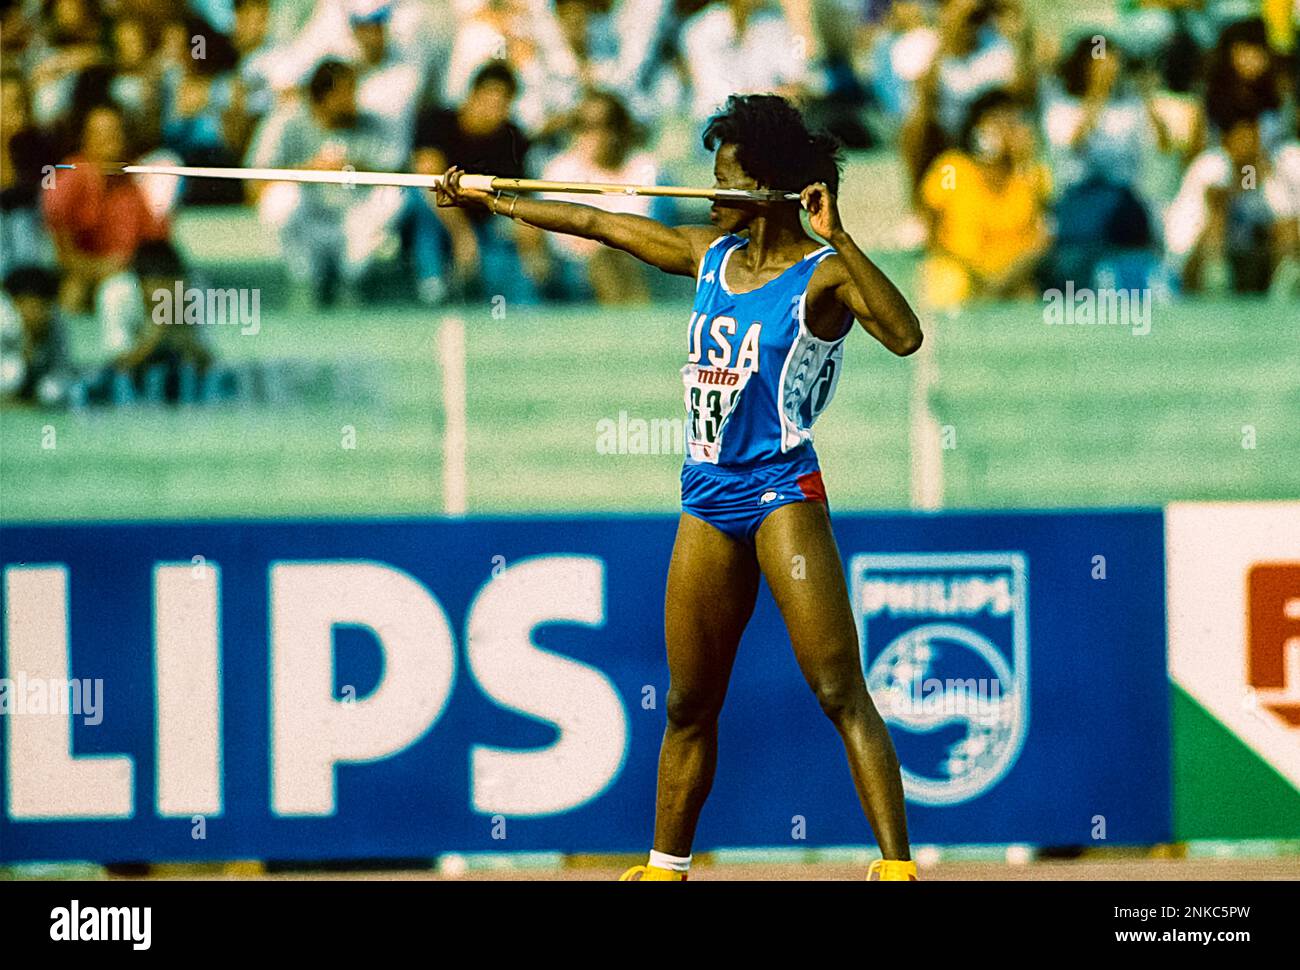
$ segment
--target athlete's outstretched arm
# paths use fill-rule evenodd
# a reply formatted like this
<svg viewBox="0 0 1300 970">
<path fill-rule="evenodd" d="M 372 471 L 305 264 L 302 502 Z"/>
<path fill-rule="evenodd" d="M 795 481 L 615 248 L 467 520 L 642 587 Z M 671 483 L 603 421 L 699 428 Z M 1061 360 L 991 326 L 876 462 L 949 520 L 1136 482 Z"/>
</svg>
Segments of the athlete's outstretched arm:
<svg viewBox="0 0 1300 970">
<path fill-rule="evenodd" d="M 828 292 L 840 304 L 848 309 L 874 337 L 893 353 L 904 357 L 920 348 L 923 338 L 919 320 L 905 298 L 889 279 L 861 250 L 842 225 L 834 198 L 825 183 L 816 183 L 802 190 L 801 200 L 808 212 L 811 228 L 834 247 L 839 259 L 827 268 L 831 271 L 829 285 L 818 297 Z"/>
<path fill-rule="evenodd" d="M 480 206 L 497 215 L 507 216 L 540 229 L 588 238 L 628 253 L 648 264 L 670 274 L 695 276 L 703 252 L 721 233 L 719 229 L 707 226 L 670 227 L 656 220 L 634 214 L 610 213 L 590 205 L 534 199 L 521 196 L 503 196 L 498 200 L 494 193 L 463 188 L 459 184 L 460 168 L 454 166 L 446 172 L 442 187 L 435 190 L 438 206 Z"/>
</svg>

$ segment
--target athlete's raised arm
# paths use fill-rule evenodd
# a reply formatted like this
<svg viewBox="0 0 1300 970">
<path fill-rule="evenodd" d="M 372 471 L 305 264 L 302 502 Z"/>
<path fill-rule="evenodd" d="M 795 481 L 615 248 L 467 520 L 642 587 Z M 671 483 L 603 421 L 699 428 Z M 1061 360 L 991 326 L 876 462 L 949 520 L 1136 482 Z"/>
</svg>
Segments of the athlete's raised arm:
<svg viewBox="0 0 1300 970">
<path fill-rule="evenodd" d="M 806 186 L 800 196 L 808 212 L 810 227 L 834 248 L 837 257 L 828 257 L 814 282 L 809 291 L 807 313 L 820 316 L 834 309 L 827 304 L 835 304 L 848 309 L 867 331 L 893 353 L 903 356 L 913 353 L 921 346 L 923 336 L 919 321 L 906 299 L 888 278 L 860 249 L 841 223 L 835 198 L 824 182 Z"/>
<path fill-rule="evenodd" d="M 656 220 L 635 214 L 613 213 L 588 205 L 512 196 L 499 196 L 490 192 L 465 188 L 459 185 L 460 167 L 447 169 L 442 185 L 435 191 L 438 206 L 480 206 L 497 215 L 506 216 L 540 229 L 588 238 L 625 252 L 665 272 L 678 275 L 695 276 L 704 251 L 722 232 L 710 226 L 690 226 L 670 227 Z"/>
</svg>

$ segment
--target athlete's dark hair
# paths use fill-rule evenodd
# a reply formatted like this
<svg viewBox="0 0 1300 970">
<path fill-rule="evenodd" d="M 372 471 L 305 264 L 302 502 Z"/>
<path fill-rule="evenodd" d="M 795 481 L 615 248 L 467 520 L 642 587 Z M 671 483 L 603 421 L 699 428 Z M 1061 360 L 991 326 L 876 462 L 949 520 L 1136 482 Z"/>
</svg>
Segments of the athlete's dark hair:
<svg viewBox="0 0 1300 970">
<path fill-rule="evenodd" d="M 703 133 L 703 146 L 711 152 L 724 143 L 737 144 L 737 160 L 743 169 L 763 187 L 777 190 L 798 191 L 815 182 L 825 182 L 832 193 L 837 193 L 842 161 L 840 142 L 827 132 L 810 132 L 797 108 L 779 95 L 731 95 L 722 110 L 709 119 Z"/>
</svg>

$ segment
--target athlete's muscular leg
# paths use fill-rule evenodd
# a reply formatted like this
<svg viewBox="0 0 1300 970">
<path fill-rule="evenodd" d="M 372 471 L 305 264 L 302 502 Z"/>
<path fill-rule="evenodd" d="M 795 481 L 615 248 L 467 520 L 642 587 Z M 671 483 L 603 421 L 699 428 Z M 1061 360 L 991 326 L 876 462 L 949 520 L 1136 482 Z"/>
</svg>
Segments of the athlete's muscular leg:
<svg viewBox="0 0 1300 970">
<path fill-rule="evenodd" d="M 690 854 L 698 817 L 712 785 L 717 756 L 717 723 L 741 635 L 754 607 L 760 572 L 752 550 L 696 517 L 682 514 L 669 570 L 665 609 L 665 624 L 670 683 L 666 704 L 667 723 L 659 763 L 654 848 L 663 853 L 682 856 Z"/>
<path fill-rule="evenodd" d="M 841 562 L 824 503 L 802 502 L 781 507 L 768 515 L 755 535 L 760 565 L 784 618 L 800 667 L 821 705 L 841 735 L 858 795 L 885 859 L 910 859 L 901 775 L 892 740 L 866 688 L 860 660 L 858 640 Z"/>
</svg>

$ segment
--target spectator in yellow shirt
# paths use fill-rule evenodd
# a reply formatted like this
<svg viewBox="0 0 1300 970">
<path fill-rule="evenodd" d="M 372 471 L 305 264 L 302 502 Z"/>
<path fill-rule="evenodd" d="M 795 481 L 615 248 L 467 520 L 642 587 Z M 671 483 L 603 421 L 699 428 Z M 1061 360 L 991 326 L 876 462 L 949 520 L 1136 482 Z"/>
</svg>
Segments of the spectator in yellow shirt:
<svg viewBox="0 0 1300 970">
<path fill-rule="evenodd" d="M 1036 158 L 1033 131 L 1011 94 L 997 89 L 980 97 L 969 110 L 958 148 L 943 153 L 932 163 L 922 180 L 919 195 L 929 226 L 927 253 L 920 269 L 922 302 L 932 308 L 954 308 L 976 298 L 1009 298 L 1031 294 L 1035 271 L 1050 242 L 1045 215 L 1049 184 L 1046 167 Z"/>
</svg>

